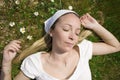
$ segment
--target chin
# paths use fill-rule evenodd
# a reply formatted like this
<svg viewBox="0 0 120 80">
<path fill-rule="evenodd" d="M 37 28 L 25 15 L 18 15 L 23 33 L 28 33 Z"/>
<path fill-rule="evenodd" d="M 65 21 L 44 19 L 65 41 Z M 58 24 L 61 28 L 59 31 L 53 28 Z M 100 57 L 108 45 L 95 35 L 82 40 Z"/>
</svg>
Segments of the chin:
<svg viewBox="0 0 120 80">
<path fill-rule="evenodd" d="M 73 49 L 73 47 L 67 47 L 62 50 L 65 52 L 67 52 Z"/>
</svg>

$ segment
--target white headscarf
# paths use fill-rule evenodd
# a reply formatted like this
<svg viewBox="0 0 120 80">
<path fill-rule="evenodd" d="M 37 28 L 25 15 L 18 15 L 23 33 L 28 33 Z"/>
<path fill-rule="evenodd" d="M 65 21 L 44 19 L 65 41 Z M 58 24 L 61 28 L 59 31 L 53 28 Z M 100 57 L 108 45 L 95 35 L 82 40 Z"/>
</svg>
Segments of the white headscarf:
<svg viewBox="0 0 120 80">
<path fill-rule="evenodd" d="M 44 22 L 45 26 L 45 28 L 44 28 L 47 34 L 48 32 L 49 34 L 50 29 L 56 20 L 63 15 L 67 13 L 73 13 L 79 15 L 75 12 L 70 10 L 58 10 L 56 13 Z"/>
</svg>

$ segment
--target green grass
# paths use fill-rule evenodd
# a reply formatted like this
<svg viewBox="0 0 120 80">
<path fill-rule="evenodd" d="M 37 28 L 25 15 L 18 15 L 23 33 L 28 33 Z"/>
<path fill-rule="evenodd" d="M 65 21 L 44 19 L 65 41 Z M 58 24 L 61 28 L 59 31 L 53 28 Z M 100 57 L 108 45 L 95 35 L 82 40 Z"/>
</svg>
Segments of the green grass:
<svg viewBox="0 0 120 80">
<path fill-rule="evenodd" d="M 120 52 L 112 54 L 109 55 L 99 56 L 94 56 L 92 60 L 90 62 L 91 67 L 93 75 L 93 80 L 119 80 L 120 78 Z M 105 0 L 98 0 L 97 4 L 97 8 L 103 12 L 104 13 L 105 21 L 104 26 L 119 39 L 120 42 L 120 34 L 119 36 L 120 32 L 120 14 L 119 16 L 120 11 L 120 7 L 118 7 L 120 2 L 119 0 L 114 1 L 112 0 L 107 1 Z"/>
<path fill-rule="evenodd" d="M 46 0 L 42 0 L 38 1 L 38 4 L 34 4 L 37 3 L 37 0 L 36 0 L 33 2 L 32 2 L 28 0 L 21 0 L 20 4 L 18 5 L 12 0 L 11 1 L 7 0 L 4 0 L 5 2 L 4 6 L 0 6 L 0 53 L 2 53 L 2 51 L 5 45 L 9 43 L 9 41 L 16 39 L 20 39 L 23 41 L 22 46 L 22 50 L 27 47 L 31 45 L 31 44 L 42 36 L 43 36 L 44 32 L 43 29 L 44 27 L 43 22 L 55 12 L 56 10 L 61 9 L 68 9 L 68 6 L 73 6 L 73 10 L 77 12 L 78 14 L 83 15 L 83 14 L 88 12 L 94 17 L 101 22 L 101 24 L 116 36 L 119 40 L 120 42 L 120 17 L 119 12 L 120 14 L 120 10 L 119 3 L 120 5 L 120 0 L 77 0 L 55 0 L 55 2 L 53 2 Z M 92 60 L 90 62 L 91 71 L 92 71 L 93 80 L 119 80 L 120 78 L 120 52 L 112 54 L 101 56 L 93 56 Z M 14 76 L 18 73 L 19 69 L 19 64 L 14 64 L 13 67 L 12 75 Z M 93 41 L 98 41 L 100 38 L 93 35 L 88 38 Z M 25 27 L 26 28 L 26 32 L 23 34 L 19 31 L 21 27 Z M 12 21 L 13 22 L 15 22 L 15 26 L 12 27 L 8 24 Z M 32 40 L 28 40 L 26 37 L 29 35 L 32 35 Z M 33 14 L 35 12 L 39 12 L 39 14 L 40 15 L 36 16 Z M 2 54 L 0 54 L 0 63 L 1 65 L 2 55 Z"/>
</svg>

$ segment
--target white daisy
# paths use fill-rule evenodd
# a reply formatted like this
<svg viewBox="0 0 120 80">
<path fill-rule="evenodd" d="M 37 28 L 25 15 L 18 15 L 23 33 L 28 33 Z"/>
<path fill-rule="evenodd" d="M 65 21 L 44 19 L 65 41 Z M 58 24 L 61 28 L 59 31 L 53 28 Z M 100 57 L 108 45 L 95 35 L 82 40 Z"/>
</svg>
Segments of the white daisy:
<svg viewBox="0 0 120 80">
<path fill-rule="evenodd" d="M 30 35 L 28 35 L 27 38 L 28 40 L 32 40 L 32 36 Z"/>
<path fill-rule="evenodd" d="M 54 0 L 51 0 L 51 2 L 54 2 Z"/>
<path fill-rule="evenodd" d="M 39 12 L 34 12 L 34 15 L 37 16 L 39 15 Z"/>
<path fill-rule="evenodd" d="M 15 2 L 15 4 L 19 5 L 21 3 L 19 2 L 21 1 L 17 0 Z"/>
<path fill-rule="evenodd" d="M 68 6 L 68 9 L 71 10 L 74 8 L 72 6 Z"/>
<path fill-rule="evenodd" d="M 20 32 L 23 34 L 26 32 L 24 27 L 22 27 L 21 29 L 20 27 Z"/>
<path fill-rule="evenodd" d="M 9 24 L 12 28 L 15 24 L 15 22 L 10 22 Z"/>
</svg>

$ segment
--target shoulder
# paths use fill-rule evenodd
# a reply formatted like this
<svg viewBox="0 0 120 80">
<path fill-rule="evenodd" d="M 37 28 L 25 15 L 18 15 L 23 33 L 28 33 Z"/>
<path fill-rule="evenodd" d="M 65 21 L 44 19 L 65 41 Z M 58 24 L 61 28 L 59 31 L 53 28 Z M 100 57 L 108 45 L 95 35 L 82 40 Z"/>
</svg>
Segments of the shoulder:
<svg viewBox="0 0 120 80">
<path fill-rule="evenodd" d="M 87 45 L 88 46 L 92 45 L 92 42 L 88 40 L 85 39 L 82 41 L 78 44 L 76 44 L 80 47 L 81 45 L 82 47 Z"/>
<path fill-rule="evenodd" d="M 37 52 L 33 54 L 30 55 L 23 60 L 22 65 L 27 63 L 33 65 L 31 66 L 39 64 L 42 62 L 43 58 L 45 58 L 46 54 L 46 52 L 42 51 L 41 52 Z"/>
<path fill-rule="evenodd" d="M 22 69 L 29 70 L 27 69 L 31 70 L 36 69 L 37 70 L 36 68 L 39 68 L 41 65 L 41 54 L 44 52 L 38 52 L 33 54 L 32 54 L 25 58 L 22 63 L 21 65 L 21 69 Z M 34 70 L 34 71 L 35 71 L 36 70 Z"/>
<path fill-rule="evenodd" d="M 91 46 L 93 45 L 91 41 L 84 39 L 84 40 L 77 44 L 74 48 L 77 52 L 81 52 L 79 51 L 85 49 L 86 50 L 93 47 Z"/>
<path fill-rule="evenodd" d="M 41 54 L 41 52 L 37 52 L 37 53 L 32 54 L 26 57 L 23 61 L 25 60 L 32 59 L 37 59 L 37 56 L 38 58 Z"/>
<path fill-rule="evenodd" d="M 79 49 L 80 55 L 83 57 L 88 57 L 86 58 L 91 59 L 92 58 L 92 54 L 93 50 L 92 52 L 93 48 L 93 43 L 91 41 L 84 39 L 82 42 L 77 45 Z"/>
<path fill-rule="evenodd" d="M 34 79 L 37 74 L 38 76 L 41 71 L 41 59 L 40 58 L 41 52 L 36 52 L 38 53 L 35 53 L 25 58 L 22 63 L 20 68 L 23 73 L 27 76 L 33 79 Z"/>
<path fill-rule="evenodd" d="M 22 65 L 26 65 L 27 64 L 32 66 L 40 63 L 41 61 L 41 56 L 42 52 L 39 52 L 32 54 L 28 56 L 23 60 Z"/>
<path fill-rule="evenodd" d="M 40 59 L 40 56 L 42 56 L 42 53 L 46 53 L 42 51 L 41 52 L 37 52 L 30 55 L 25 58 L 25 60 L 28 59 Z"/>
</svg>

